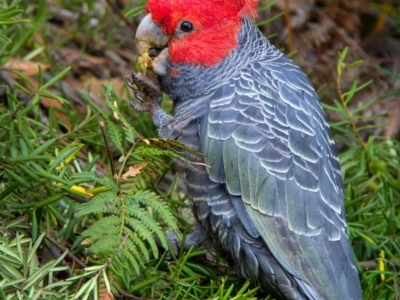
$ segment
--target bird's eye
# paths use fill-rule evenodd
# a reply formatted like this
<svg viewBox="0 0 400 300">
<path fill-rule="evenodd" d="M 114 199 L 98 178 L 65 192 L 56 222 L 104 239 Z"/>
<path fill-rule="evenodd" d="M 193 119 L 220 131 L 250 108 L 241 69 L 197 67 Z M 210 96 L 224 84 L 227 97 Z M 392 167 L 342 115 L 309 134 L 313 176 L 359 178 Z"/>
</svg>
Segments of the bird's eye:
<svg viewBox="0 0 400 300">
<path fill-rule="evenodd" d="M 183 32 L 187 32 L 187 33 L 192 31 L 194 28 L 193 24 L 187 21 L 183 21 L 180 26 L 180 28 Z"/>
</svg>

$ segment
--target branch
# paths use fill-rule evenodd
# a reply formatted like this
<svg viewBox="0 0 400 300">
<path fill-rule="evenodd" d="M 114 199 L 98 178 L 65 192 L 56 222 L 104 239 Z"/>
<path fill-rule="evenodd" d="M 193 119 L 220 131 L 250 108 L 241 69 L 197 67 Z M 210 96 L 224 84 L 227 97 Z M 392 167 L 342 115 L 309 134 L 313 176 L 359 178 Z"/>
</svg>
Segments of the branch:
<svg viewBox="0 0 400 300">
<path fill-rule="evenodd" d="M 284 11 L 285 21 L 287 32 L 286 40 L 288 48 L 288 51 L 289 53 L 293 51 L 294 46 L 293 45 L 293 37 L 291 24 L 290 17 L 290 9 L 289 0 L 285 0 L 284 3 Z"/>
<path fill-rule="evenodd" d="M 82 268 L 85 268 L 86 266 L 84 262 L 83 262 L 78 258 L 67 248 L 58 243 L 56 240 L 51 237 L 47 235 L 45 235 L 45 239 L 46 239 L 57 248 L 62 251 L 67 251 L 67 256 L 70 258 L 78 265 Z"/>
<path fill-rule="evenodd" d="M 376 269 L 378 266 L 378 261 L 381 259 L 379 258 L 375 260 L 363 261 L 359 262 L 359 263 L 363 270 L 367 270 Z M 400 266 L 400 259 L 395 259 L 393 260 L 385 260 L 385 262 L 386 262 L 393 266 L 394 269 L 396 265 L 399 266 Z"/>
<path fill-rule="evenodd" d="M 336 77 L 336 87 L 338 94 L 340 103 L 344 109 L 346 115 L 355 134 L 359 144 L 360 144 L 364 151 L 366 150 L 366 146 L 362 139 L 357 126 L 344 98 L 341 85 L 341 83 L 342 73 L 343 69 L 341 65 L 339 69 L 338 67 L 338 73 Z"/>
<path fill-rule="evenodd" d="M 100 123 L 99 121 L 101 133 L 105 144 L 109 159 L 110 163 L 111 173 L 114 177 L 115 171 L 116 173 L 115 168 L 114 161 L 111 149 L 108 142 L 107 137 L 105 130 L 105 124 L 102 120 Z"/>
<path fill-rule="evenodd" d="M 130 27 L 133 31 L 134 32 L 136 32 L 136 27 L 133 23 L 129 21 L 115 4 L 110 1 L 112 0 L 106 0 L 107 3 L 118 16 L 119 18 L 123 20 L 126 25 Z"/>
</svg>

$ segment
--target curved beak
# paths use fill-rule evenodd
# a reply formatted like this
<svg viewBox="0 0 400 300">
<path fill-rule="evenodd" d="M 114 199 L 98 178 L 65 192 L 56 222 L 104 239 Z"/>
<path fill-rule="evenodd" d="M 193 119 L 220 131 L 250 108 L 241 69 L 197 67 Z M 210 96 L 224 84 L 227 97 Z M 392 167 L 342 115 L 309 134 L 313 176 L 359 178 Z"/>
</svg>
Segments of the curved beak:
<svg viewBox="0 0 400 300">
<path fill-rule="evenodd" d="M 169 36 L 163 33 L 161 29 L 157 24 L 153 22 L 151 14 L 147 14 L 140 23 L 136 33 L 135 40 L 137 48 L 139 52 L 140 56 L 148 56 L 152 59 L 150 59 L 149 67 L 154 70 L 157 75 L 165 75 L 167 71 L 168 53 L 168 44 L 170 40 Z"/>
</svg>

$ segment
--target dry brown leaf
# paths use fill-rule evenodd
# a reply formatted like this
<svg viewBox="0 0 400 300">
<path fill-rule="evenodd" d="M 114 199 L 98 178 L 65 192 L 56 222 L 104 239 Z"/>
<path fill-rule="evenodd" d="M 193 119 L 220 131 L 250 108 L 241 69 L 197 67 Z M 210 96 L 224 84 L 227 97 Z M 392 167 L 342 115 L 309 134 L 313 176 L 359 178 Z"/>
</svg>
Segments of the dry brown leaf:
<svg viewBox="0 0 400 300">
<path fill-rule="evenodd" d="M 38 74 L 38 63 L 21 59 L 13 58 L 11 58 L 5 65 L 6 70 L 7 69 L 14 70 L 21 72 L 25 75 L 29 77 L 33 76 Z M 43 71 L 48 69 L 50 65 L 46 64 L 41 64 L 42 69 Z"/>
<path fill-rule="evenodd" d="M 56 117 L 61 121 L 63 122 L 63 124 L 69 128 L 70 128 L 71 123 L 69 119 L 65 114 L 58 110 L 56 109 L 61 109 L 63 105 L 58 101 L 57 100 L 45 97 L 42 97 L 41 103 L 44 107 L 49 108 L 51 107 L 56 108 L 55 113 Z M 36 81 L 35 84 L 36 86 Z"/>
<path fill-rule="evenodd" d="M 43 97 L 41 102 L 43 106 L 48 107 L 62 108 L 62 104 L 58 101 L 57 100 L 45 97 Z M 57 115 L 57 117 L 63 116 L 63 114 L 56 113 Z"/>
<path fill-rule="evenodd" d="M 106 65 L 108 60 L 104 57 L 95 56 L 86 54 L 82 52 L 82 51 L 78 49 L 68 48 L 62 48 L 61 51 L 61 56 L 64 61 L 68 64 L 76 63 L 81 67 L 91 68 L 91 66 Z"/>
<path fill-rule="evenodd" d="M 102 300 L 114 300 L 114 295 L 108 291 L 103 279 L 101 283 L 100 282 L 99 295 L 99 299 Z"/>
<path fill-rule="evenodd" d="M 43 97 L 41 101 L 41 104 L 45 107 L 49 108 L 50 107 L 58 108 L 62 108 L 62 104 L 58 101 L 57 100 L 45 97 Z M 69 120 L 68 116 L 67 116 L 61 112 L 56 110 L 55 113 L 56 117 L 61 121 L 64 123 L 63 124 L 69 128 L 71 124 Z"/>
<path fill-rule="evenodd" d="M 73 88 L 77 90 L 82 90 L 83 88 L 83 83 L 70 74 L 66 74 L 68 75 L 63 78 L 63 80 Z"/>
<path fill-rule="evenodd" d="M 203 166 L 207 168 L 211 168 L 211 166 L 206 164 L 207 163 L 198 162 L 186 161 L 187 163 L 200 166 Z"/>
<path fill-rule="evenodd" d="M 146 162 L 142 163 L 129 167 L 129 170 L 121 176 L 122 179 L 126 181 L 130 177 L 134 177 L 138 175 L 143 168 L 147 166 L 147 164 L 149 163 Z"/>
<path fill-rule="evenodd" d="M 44 107 L 48 108 L 52 107 L 60 109 L 62 108 L 62 104 L 58 101 L 57 100 L 45 97 L 42 97 L 41 103 L 43 106 Z M 55 113 L 56 117 L 60 120 L 68 127 L 70 127 L 70 123 L 69 119 L 66 115 L 61 112 L 56 110 Z M 33 86 L 37 87 L 38 85 L 38 81 L 34 78 L 30 78 L 33 84 Z"/>
<path fill-rule="evenodd" d="M 389 104 L 389 108 L 388 123 L 387 127 L 385 129 L 385 135 L 394 139 L 399 132 L 400 130 L 400 100 L 396 98 L 396 101 Z"/>
<path fill-rule="evenodd" d="M 81 243 L 81 245 L 90 245 L 91 243 L 92 242 L 88 239 L 84 239 Z"/>
<path fill-rule="evenodd" d="M 125 81 L 123 77 L 119 77 L 110 79 L 100 79 L 95 77 L 91 77 L 84 80 L 83 84 L 83 88 L 93 94 L 99 98 L 104 98 L 103 94 L 104 88 L 105 87 L 111 82 L 113 87 L 113 90 L 119 95 L 123 95 L 122 90 L 123 92 L 123 89 L 126 85 Z M 127 90 L 125 88 L 125 94 Z M 121 96 L 124 97 L 126 96 Z"/>
</svg>

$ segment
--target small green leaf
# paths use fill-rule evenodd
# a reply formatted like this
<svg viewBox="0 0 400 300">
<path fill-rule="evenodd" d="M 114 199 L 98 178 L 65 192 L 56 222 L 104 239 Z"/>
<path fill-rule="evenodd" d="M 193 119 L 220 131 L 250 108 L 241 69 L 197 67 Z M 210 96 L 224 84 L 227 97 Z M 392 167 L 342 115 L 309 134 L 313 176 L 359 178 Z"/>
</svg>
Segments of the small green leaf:
<svg viewBox="0 0 400 300">
<path fill-rule="evenodd" d="M 40 88 L 43 84 L 43 72 L 42 68 L 40 64 L 38 64 L 38 87 Z"/>
<path fill-rule="evenodd" d="M 31 187 L 29 183 L 23 178 L 7 168 L 3 170 L 14 180 L 21 185 L 28 189 L 32 188 Z"/>
<path fill-rule="evenodd" d="M 31 155 L 39 155 L 49 148 L 56 140 L 57 139 L 51 139 L 49 140 L 40 146 L 31 153 Z"/>
<path fill-rule="evenodd" d="M 41 86 L 38 90 L 38 91 L 43 92 L 43 90 L 51 86 L 55 83 L 60 80 L 70 71 L 71 67 L 68 67 L 56 75 L 50 80 L 46 83 Z"/>
<path fill-rule="evenodd" d="M 67 102 L 67 100 L 66 99 L 55 94 L 50 92 L 45 91 L 42 91 L 38 92 L 38 94 L 39 96 L 48 98 L 56 100 L 60 103 L 63 104 Z"/>
<path fill-rule="evenodd" d="M 21 80 L 27 84 L 29 84 L 34 91 L 35 87 L 31 79 L 23 73 L 19 71 L 15 70 L 12 72 L 17 75 Z M 27 90 L 27 94 L 30 94 L 31 92 L 25 88 L 23 86 L 22 88 Z M 19 89 L 21 86 L 17 83 L 16 83 Z"/>
<path fill-rule="evenodd" d="M 17 89 L 27 94 L 27 95 L 31 95 L 33 93 L 26 88 L 20 84 L 19 83 L 15 83 L 14 85 L 16 89 Z"/>
</svg>

